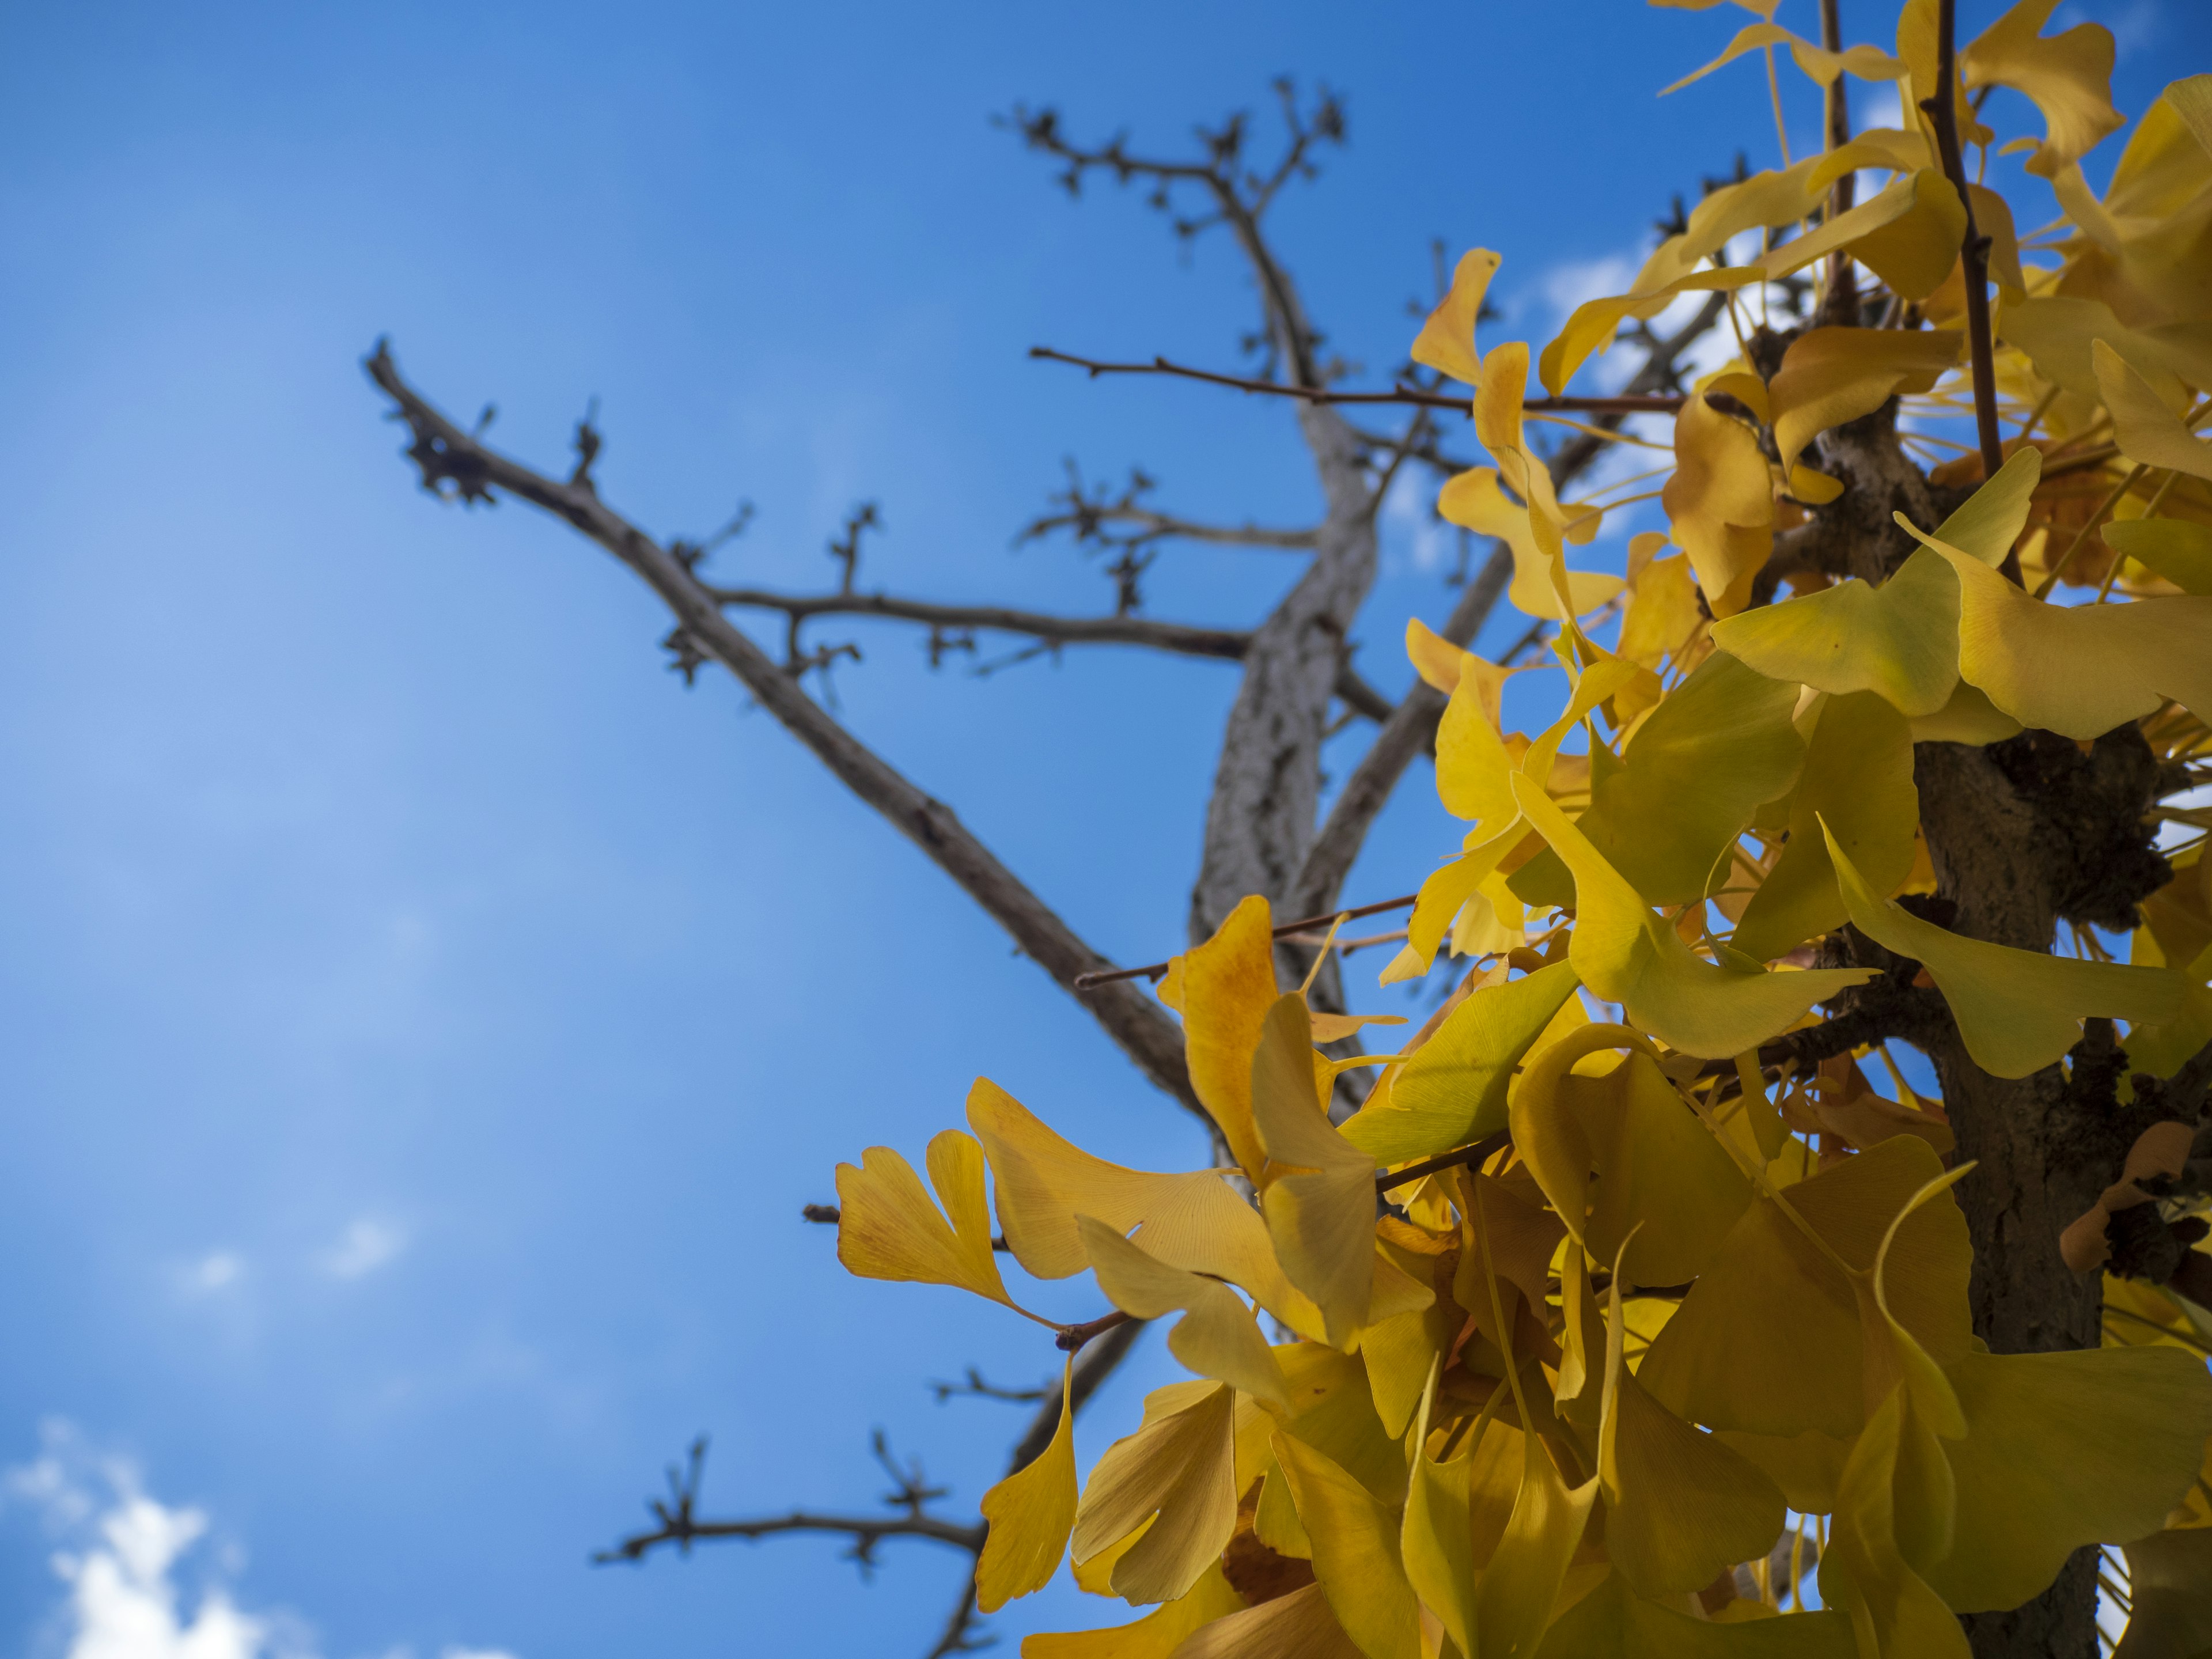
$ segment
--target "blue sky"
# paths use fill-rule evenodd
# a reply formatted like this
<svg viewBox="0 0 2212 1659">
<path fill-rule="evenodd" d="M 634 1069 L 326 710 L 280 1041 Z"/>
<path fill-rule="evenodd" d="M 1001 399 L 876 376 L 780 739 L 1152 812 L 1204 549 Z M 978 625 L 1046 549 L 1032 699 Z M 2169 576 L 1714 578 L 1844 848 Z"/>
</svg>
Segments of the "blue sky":
<svg viewBox="0 0 2212 1659">
<path fill-rule="evenodd" d="M 422 386 L 459 413 L 496 400 L 500 442 L 550 466 L 596 396 L 606 496 L 659 534 L 702 533 L 749 497 L 760 517 L 718 571 L 799 587 L 831 577 L 822 544 L 856 501 L 884 504 L 864 585 L 1086 611 L 1110 599 L 1096 567 L 1062 545 L 1010 546 L 1072 456 L 1094 475 L 1143 464 L 1178 511 L 1298 523 L 1316 497 L 1285 410 L 1188 386 L 1099 385 L 1024 358 L 1030 344 L 1229 364 L 1253 303 L 1229 247 L 1204 242 L 1185 260 L 1135 198 L 1104 187 L 1072 205 L 989 114 L 1026 99 L 1163 148 L 1289 72 L 1347 95 L 1352 143 L 1280 210 L 1278 236 L 1334 348 L 1380 370 L 1403 354 L 1434 237 L 1503 250 L 1504 337 L 1549 334 L 1559 300 L 1641 252 L 1670 194 L 1774 143 L 1751 64 L 1662 103 L 1652 95 L 1743 21 L 1603 3 L 596 7 L 549 4 L 15 8 L 0 20 L 0 340 L 10 389 L 0 413 L 0 988 L 11 1012 L 0 1054 L 0 1298 L 10 1340 L 0 1390 L 0 1649 L 66 1654 L 100 1585 L 187 1620 L 229 1607 L 240 1654 L 721 1655 L 799 1632 L 823 1652 L 920 1652 L 957 1581 L 954 1559 L 895 1545 L 866 1588 L 826 1540 L 725 1547 L 620 1571 L 586 1565 L 694 1432 L 714 1434 L 707 1498 L 721 1511 L 872 1503 L 872 1425 L 974 1503 L 1018 1425 L 1011 1407 L 929 1398 L 933 1376 L 1034 1382 L 1052 1360 L 1030 1331 L 955 1292 L 853 1281 L 796 1212 L 869 1143 L 916 1152 L 983 1071 L 1097 1151 L 1159 1167 L 1200 1155 L 1195 1134 L 945 880 L 724 683 L 666 673 L 655 604 L 602 554 L 515 506 L 465 514 L 416 492 L 356 360 L 384 332 Z M 868 658 L 838 680 L 852 726 L 960 813 L 1107 953 L 1142 961 L 1176 945 L 1231 671 L 1102 651 L 983 681 L 928 672 L 911 636 L 854 627 Z M 1228 624 L 1255 620 L 1296 568 L 1282 554 L 1173 549 L 1149 588 L 1152 615 Z M 2098 8 L 2123 40 L 2117 100 L 2132 114 L 2212 43 L 2187 4 Z M 1448 605 L 1407 517 L 1395 520 L 1362 665 L 1395 687 L 1402 618 Z M 1420 775 L 1376 835 L 1350 896 L 1401 892 L 1446 836 Z M 1002 1636 L 1109 1620 L 1114 1607 L 1057 1586 L 995 1622 Z M 1146 1350 L 1083 1425 L 1087 1459 L 1170 1364 Z"/>
</svg>

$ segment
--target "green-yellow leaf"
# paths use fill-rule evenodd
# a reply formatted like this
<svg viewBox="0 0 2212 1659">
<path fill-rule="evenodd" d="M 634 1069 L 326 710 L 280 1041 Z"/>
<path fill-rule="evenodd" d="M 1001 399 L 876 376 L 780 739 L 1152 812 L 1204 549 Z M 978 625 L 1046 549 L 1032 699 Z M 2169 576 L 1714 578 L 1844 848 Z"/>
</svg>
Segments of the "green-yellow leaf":
<svg viewBox="0 0 2212 1659">
<path fill-rule="evenodd" d="M 1853 925 L 1888 950 L 1921 963 L 1948 1004 L 1969 1054 L 1980 1068 L 1998 1078 L 2022 1078 L 2056 1062 L 2080 1038 L 2081 1019 L 2094 1014 L 2149 1024 L 2172 1019 L 2180 1012 L 2184 979 L 2173 970 L 2090 961 L 2021 950 L 1955 934 L 1917 916 L 1872 890 L 1832 835 L 1826 839 L 1840 890 Z"/>
<path fill-rule="evenodd" d="M 1650 1348 L 1637 1377 L 1657 1401 L 1676 1414 L 1714 1429 L 1789 1438 L 1813 1431 L 1841 1440 L 1856 1433 L 1866 1420 L 1860 1304 L 1850 1279 L 1769 1196 L 1753 1201 Z M 1883 1238 L 1905 1203 L 1943 1170 L 1935 1152 L 1918 1137 L 1899 1135 L 1788 1187 L 1782 1196 L 1798 1218 L 1853 1271 L 1869 1271 Z M 1891 1314 L 1939 1364 L 1948 1364 L 1972 1346 L 1966 1290 L 1972 1252 L 1964 1218 L 1954 1202 L 1924 1204 L 1899 1224 L 1886 1259 L 1886 1292 Z"/>
<path fill-rule="evenodd" d="M 2180 520 L 2161 518 L 2108 522 L 2101 531 L 2107 545 L 2191 595 L 2212 595 L 2212 526 Z"/>
<path fill-rule="evenodd" d="M 2104 339 L 2092 342 L 2091 353 L 2097 382 L 2112 420 L 2115 442 L 2124 457 L 2142 466 L 2171 469 L 2197 478 L 2212 479 L 2212 443 L 2195 436 L 2158 392 L 2125 357 Z"/>
<path fill-rule="evenodd" d="M 1595 1476 L 1572 1490 L 1565 1485 L 1538 1434 L 1522 1433 L 1523 1460 L 1520 1486 L 1504 1534 L 1480 1578 L 1476 1595 L 1474 1650 L 1484 1659 L 1528 1659 L 1536 1653 L 1568 1568 L 1583 1534 L 1600 1486 Z"/>
<path fill-rule="evenodd" d="M 1672 539 L 1688 554 L 1713 615 L 1726 617 L 1744 610 L 1753 581 L 1771 552 L 1773 516 L 1772 487 L 1768 465 L 1756 434 L 1741 422 L 1711 408 L 1701 395 L 1692 395 L 1677 414 L 1674 430 L 1676 468 L 1662 489 L 1662 505 L 1670 522 Z"/>
<path fill-rule="evenodd" d="M 2081 739 L 2090 739 L 2155 710 L 2170 697 L 2201 716 L 2212 713 L 2212 599 L 2193 596 L 2149 599 L 2123 604 L 2058 605 L 2039 600 L 1979 562 L 1915 529 L 1914 533 L 1953 566 L 1960 585 L 1959 671 L 1962 678 L 1984 690 L 1996 708 L 2027 725 Z"/>
<path fill-rule="evenodd" d="M 2141 1347 L 2023 1354 L 1966 1353 L 1946 1368 L 1966 1421 L 1967 1434 L 1944 1445 L 1958 1486 L 1955 1540 L 1948 1555 L 1922 1568 L 1923 1576 L 1955 1611 L 1970 1612 L 2015 1607 L 2047 1587 L 2074 1549 L 2090 1543 L 2124 1543 L 2155 1530 L 2192 1485 L 2212 1432 L 2212 1378 L 2200 1358 L 2173 1348 Z"/>
<path fill-rule="evenodd" d="M 1504 1127 L 1509 1083 L 1530 1045 L 1544 1031 L 1579 982 L 1571 963 L 1560 961 L 1517 980 L 1477 990 L 1464 1000 L 1397 1071 L 1382 1100 L 1373 1100 L 1343 1126 L 1342 1135 L 1378 1164 L 1403 1163 L 1474 1142 Z"/>
<path fill-rule="evenodd" d="M 1958 682 L 1958 582 L 1939 556 L 1918 550 L 1879 588 L 1853 578 L 1837 586 L 1723 619 L 1713 625 L 1714 643 L 1770 678 L 1801 683 L 1832 695 L 1872 690 L 1908 717 L 1933 715 L 1946 707 Z"/>
<path fill-rule="evenodd" d="M 1696 957 L 1671 927 L 1660 920 L 1547 797 L 1525 777 L 1516 775 L 1514 787 L 1523 814 L 1565 861 L 1576 879 L 1577 910 L 1569 955 L 1583 981 L 1601 996 L 1624 1004 L 1632 1022 L 1686 1054 L 1722 1059 L 1753 1048 L 1784 1030 L 1813 1006 L 1872 975 L 1869 969 L 1827 969 L 1772 973 L 1740 973 Z"/>
<path fill-rule="evenodd" d="M 1819 709 L 1800 781 L 1790 798 L 1786 844 L 1744 910 L 1731 942 L 1735 949 L 1754 960 L 1769 962 L 1802 941 L 1839 926 L 1847 915 L 1821 831 L 1824 820 L 1877 892 L 1890 893 L 1904 882 L 1913 866 L 1918 808 L 1913 775 L 1913 736 L 1905 719 L 1886 701 L 1871 691 L 1829 697 Z"/>
<path fill-rule="evenodd" d="M 1957 265 L 1966 220 L 1966 210 L 1951 182 L 1933 167 L 1896 177 L 1878 194 L 1807 234 L 1784 243 L 1759 263 L 1768 281 L 1778 281 L 1837 251 L 1848 252 L 1905 298 L 1923 301 L 1934 293 Z"/>
<path fill-rule="evenodd" d="M 1006 1476 L 984 1495 L 980 1507 L 989 1528 L 976 1566 L 977 1608 L 988 1614 L 1010 1601 L 1042 1588 L 1057 1571 L 1074 1522 L 1079 1495 L 1072 1426 L 1072 1354 L 1064 1369 L 1061 1408 L 1055 1431 L 1043 1451 L 1027 1465 Z"/>
</svg>

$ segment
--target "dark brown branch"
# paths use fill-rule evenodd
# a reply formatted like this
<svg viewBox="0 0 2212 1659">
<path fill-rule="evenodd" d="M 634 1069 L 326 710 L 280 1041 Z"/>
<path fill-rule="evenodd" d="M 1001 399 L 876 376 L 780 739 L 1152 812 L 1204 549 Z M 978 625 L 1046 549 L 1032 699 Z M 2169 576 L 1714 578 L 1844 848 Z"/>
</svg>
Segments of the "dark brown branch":
<svg viewBox="0 0 2212 1659">
<path fill-rule="evenodd" d="M 1041 517 L 1026 526 L 1016 538 L 1018 542 L 1037 539 L 1060 530 L 1070 530 L 1080 538 L 1110 540 L 1114 545 L 1139 545 L 1163 539 L 1180 539 L 1208 544 L 1304 551 L 1313 549 L 1317 532 L 1310 529 L 1285 529 L 1254 525 L 1224 526 L 1205 523 L 1133 505 L 1102 502 Z M 1130 532 L 1109 538 L 1099 534 L 1100 529 L 1115 524 L 1131 526 Z"/>
<path fill-rule="evenodd" d="M 2003 462 L 1993 361 L 1993 344 L 1987 289 L 1989 240 L 1978 228 L 1959 135 L 1955 107 L 1955 0 L 1939 0 L 1937 82 L 1935 95 L 1919 102 L 1934 125 L 1944 171 L 1957 192 L 1966 214 L 1961 256 L 1978 441 L 1985 478 L 1993 478 Z M 2023 584 L 2017 553 L 2008 551 L 2002 568 L 2015 585 Z"/>
<path fill-rule="evenodd" d="M 1249 632 L 1163 622 L 1133 617 L 1069 617 L 1001 606 L 952 605 L 904 599 L 882 593 L 789 594 L 758 588 L 709 586 L 703 589 L 720 605 L 778 611 L 797 623 L 827 615 L 875 617 L 957 629 L 975 629 L 1019 635 L 1058 644 L 1121 644 L 1146 647 L 1175 653 L 1232 660 L 1242 659 L 1250 642 Z"/>
<path fill-rule="evenodd" d="M 1510 1133 L 1501 1131 L 1468 1147 L 1441 1155 L 1401 1169 L 1378 1175 L 1376 1178 L 1376 1191 L 1382 1194 L 1449 1168 L 1480 1164 L 1510 1142 Z"/>
<path fill-rule="evenodd" d="M 1273 929 L 1273 937 L 1283 938 L 1341 920 L 1354 920 L 1413 904 L 1416 896 L 1409 895 L 1341 911 L 1304 917 L 1279 925 Z M 1085 975 L 1078 980 L 1073 988 L 1079 990 L 1142 977 L 1157 980 L 1166 973 L 1170 963 L 1164 961 L 1138 967 Z"/>
<path fill-rule="evenodd" d="M 1828 255 L 1826 287 L 1818 321 L 1853 326 L 1859 320 L 1857 296 L 1850 255 L 1840 250 Z M 1826 89 L 1825 114 L 1826 143 L 1831 152 L 1840 149 L 1851 137 L 1846 76 L 1838 73 Z M 1850 210 L 1855 203 L 1856 174 L 1846 170 L 1832 185 L 1826 210 L 1830 221 Z M 1823 48 L 1832 52 L 1842 53 L 1838 0 L 1820 0 L 1820 11 Z"/>
<path fill-rule="evenodd" d="M 1407 405 L 1422 408 L 1469 410 L 1472 397 L 1435 392 L 1401 385 L 1388 392 L 1335 392 L 1326 387 L 1225 374 L 1175 363 L 1161 356 L 1146 362 L 1119 362 L 1089 359 L 1048 347 L 1032 347 L 1030 356 L 1082 368 L 1093 378 L 1111 374 L 1154 374 L 1188 379 L 1253 393 L 1289 397 L 1316 405 Z M 1523 408 L 1533 412 L 1577 412 L 1597 414 L 1674 413 L 1683 403 L 1681 396 L 1619 396 L 1607 397 L 1549 397 L 1525 399 Z"/>
<path fill-rule="evenodd" d="M 724 613 L 714 594 L 665 548 L 605 505 L 590 488 L 556 482 L 493 450 L 459 428 L 405 383 L 383 343 L 363 365 L 408 425 L 414 441 L 408 452 L 431 493 L 487 501 L 501 489 L 562 519 L 612 554 L 652 587 L 676 617 L 677 632 L 698 651 L 723 664 L 752 696 L 862 799 L 909 837 L 1012 936 L 1018 947 L 1063 987 L 1073 990 L 1076 977 L 1111 966 L 967 830 L 950 808 L 931 798 L 846 730 Z M 1207 1122 L 1188 1080 L 1180 1030 L 1144 993 L 1125 987 L 1091 992 L 1085 1004 L 1107 1032 L 1154 1083 Z"/>
</svg>

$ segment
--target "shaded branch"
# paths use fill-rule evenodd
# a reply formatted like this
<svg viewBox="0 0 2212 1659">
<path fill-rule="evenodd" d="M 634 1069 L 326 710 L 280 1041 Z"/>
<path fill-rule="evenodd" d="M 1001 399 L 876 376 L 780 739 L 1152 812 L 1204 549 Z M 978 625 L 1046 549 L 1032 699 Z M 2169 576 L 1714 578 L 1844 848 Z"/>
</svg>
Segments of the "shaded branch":
<svg viewBox="0 0 2212 1659">
<path fill-rule="evenodd" d="M 724 613 L 713 592 L 666 549 L 605 505 L 589 486 L 555 481 L 489 448 L 456 426 L 405 382 L 383 342 L 363 365 L 407 425 L 414 441 L 407 451 L 430 493 L 465 501 L 489 501 L 496 489 L 559 517 L 613 555 L 650 586 L 675 616 L 678 633 L 697 652 L 722 664 L 756 700 L 860 798 L 906 835 L 1008 932 L 1020 949 L 1066 989 L 1078 975 L 1111 966 L 965 828 L 951 809 L 930 797 L 845 729 Z M 1187 1076 L 1180 1029 L 1146 994 L 1121 986 L 1091 994 L 1084 1002 L 1110 1037 L 1161 1088 L 1206 1122 Z"/>
</svg>

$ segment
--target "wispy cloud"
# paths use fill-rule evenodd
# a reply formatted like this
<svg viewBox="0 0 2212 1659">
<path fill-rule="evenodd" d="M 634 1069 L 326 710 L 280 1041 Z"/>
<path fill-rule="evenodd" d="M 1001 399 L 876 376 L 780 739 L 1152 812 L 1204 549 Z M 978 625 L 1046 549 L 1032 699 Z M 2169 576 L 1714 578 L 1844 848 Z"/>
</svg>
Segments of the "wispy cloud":
<svg viewBox="0 0 2212 1659">
<path fill-rule="evenodd" d="M 148 1492 L 140 1472 L 130 1460 L 100 1452 L 71 1424 L 57 1419 L 42 1425 L 40 1455 L 0 1474 L 0 1508 L 19 1506 L 34 1511 L 56 1544 L 49 1563 L 67 1589 L 50 1620 L 52 1650 L 69 1659 L 313 1659 L 319 1649 L 310 1627 L 295 1615 L 277 1608 L 244 1609 L 222 1579 L 242 1571 L 242 1551 L 216 1547 L 210 1518 L 203 1508 L 166 1504 Z M 510 1650 L 447 1645 L 440 1659 L 516 1659 Z M 413 1659 L 414 1649 L 392 1649 L 384 1659 Z"/>
<path fill-rule="evenodd" d="M 237 1285 L 245 1273 L 246 1264 L 242 1255 L 231 1249 L 216 1249 L 178 1269 L 178 1280 L 185 1291 L 193 1295 L 210 1295 Z"/>
<path fill-rule="evenodd" d="M 343 1279 L 360 1279 L 388 1265 L 404 1253 L 410 1241 L 404 1228 L 368 1217 L 355 1220 L 334 1245 L 321 1254 L 318 1264 L 331 1276 Z"/>
<path fill-rule="evenodd" d="M 35 1508 L 61 1544 L 50 1559 L 53 1571 L 69 1588 L 55 1619 L 64 1634 L 66 1659 L 307 1659 L 313 1650 L 297 1620 L 280 1613 L 250 1613 L 239 1607 L 222 1584 L 207 1584 L 187 1614 L 177 1575 L 187 1558 L 204 1553 L 210 1519 L 199 1508 L 167 1506 L 145 1492 L 136 1468 L 124 1459 L 94 1455 L 69 1424 L 51 1421 L 43 1431 L 41 1455 L 0 1477 L 0 1494 Z"/>
</svg>

